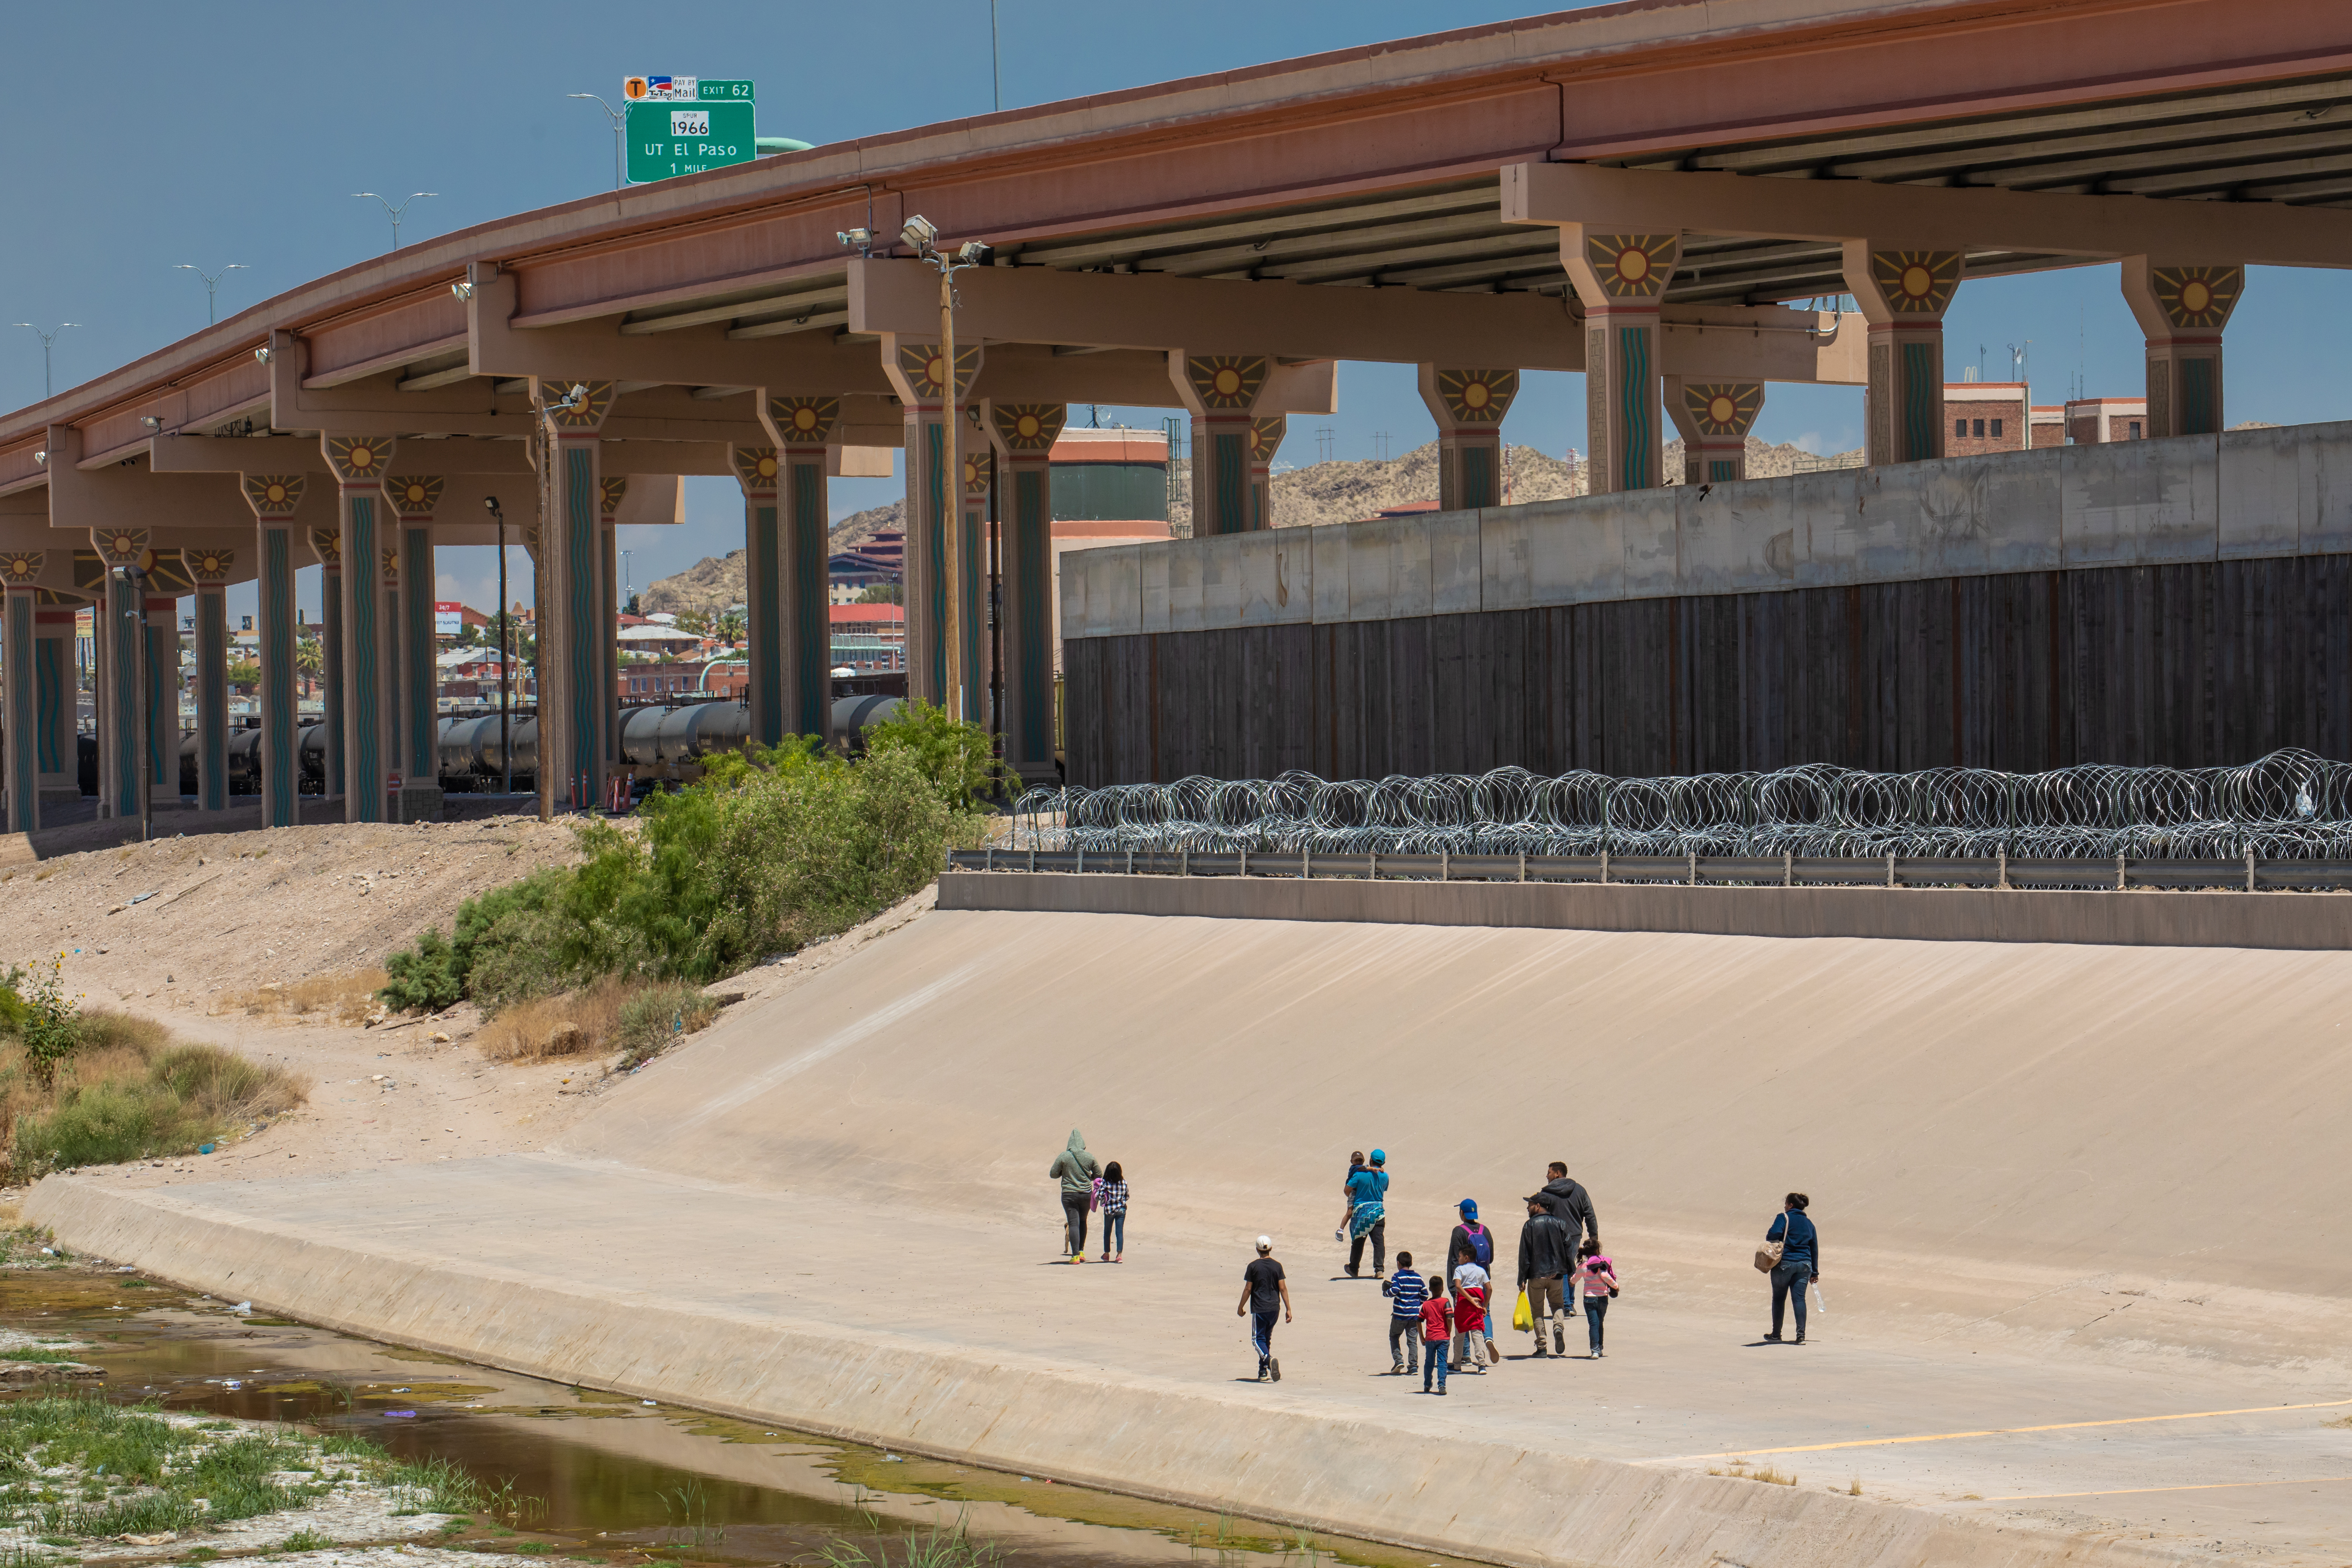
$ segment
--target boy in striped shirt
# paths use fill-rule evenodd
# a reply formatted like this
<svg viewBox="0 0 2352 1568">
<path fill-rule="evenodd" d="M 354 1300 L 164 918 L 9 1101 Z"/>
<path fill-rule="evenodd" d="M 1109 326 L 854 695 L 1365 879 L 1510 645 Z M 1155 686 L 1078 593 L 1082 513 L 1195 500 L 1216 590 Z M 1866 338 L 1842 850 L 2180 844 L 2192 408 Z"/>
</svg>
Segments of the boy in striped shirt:
<svg viewBox="0 0 2352 1568">
<path fill-rule="evenodd" d="M 1394 1301 L 1389 1330 L 1389 1341 L 1392 1360 L 1391 1374 L 1410 1374 L 1417 1370 L 1422 1308 L 1427 1294 L 1423 1281 L 1412 1269 L 1412 1254 L 1401 1251 L 1397 1256 L 1397 1272 L 1382 1281 L 1381 1290 Z M 1401 1339 L 1404 1348 L 1402 1355 L 1399 1349 Z"/>
</svg>

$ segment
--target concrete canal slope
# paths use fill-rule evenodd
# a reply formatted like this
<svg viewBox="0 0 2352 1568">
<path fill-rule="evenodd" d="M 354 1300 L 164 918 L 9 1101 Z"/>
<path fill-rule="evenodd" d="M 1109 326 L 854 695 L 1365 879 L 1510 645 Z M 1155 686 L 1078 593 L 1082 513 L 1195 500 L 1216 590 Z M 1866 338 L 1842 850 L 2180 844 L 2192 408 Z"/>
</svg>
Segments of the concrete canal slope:
<svg viewBox="0 0 2352 1568">
<path fill-rule="evenodd" d="M 43 1183 L 27 1211 L 71 1245 L 320 1322 L 539 1373 L 1113 1489 L 1517 1564 L 1854 1564 L 2346 1561 L 2352 1473 L 2346 1264 L 2352 1172 L 2338 1152 L 2352 1072 L 2343 1021 L 2352 954 L 1676 935 L 1013 912 L 935 912 L 660 1060 L 544 1154 L 135 1193 L 94 1172 Z M 1502 1336 L 1513 1360 L 1435 1401 L 1390 1374 L 1377 1286 L 1340 1277 L 1331 1231 L 1347 1151 L 1381 1145 L 1395 1171 L 1390 1242 L 1433 1260 L 1458 1198 L 1475 1195 L 1507 1241 L 1550 1156 L 1591 1185 L 1625 1279 L 1603 1362 L 1525 1360 L 1526 1336 Z M 1747 1256 L 1786 1188 L 1813 1194 L 1832 1309 L 1805 1348 L 1756 1346 L 1765 1301 Z M 1074 1123 L 1135 1187 L 1126 1264 L 1056 1265 L 1058 1208 L 1043 1172 Z M 1234 1309 L 1249 1237 L 1265 1230 L 1289 1265 L 1299 1320 L 1277 1331 L 1285 1381 L 1256 1385 Z M 1797 1477 L 1791 1487 L 1720 1475 L 1765 1464 Z"/>
</svg>

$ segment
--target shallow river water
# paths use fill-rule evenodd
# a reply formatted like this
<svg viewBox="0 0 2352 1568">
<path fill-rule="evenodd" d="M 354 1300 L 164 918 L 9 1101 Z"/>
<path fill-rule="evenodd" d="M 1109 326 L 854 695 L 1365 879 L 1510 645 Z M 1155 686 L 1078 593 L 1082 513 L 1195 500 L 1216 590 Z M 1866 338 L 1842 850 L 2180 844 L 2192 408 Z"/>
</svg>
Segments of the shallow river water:
<svg viewBox="0 0 2352 1568">
<path fill-rule="evenodd" d="M 988 1561 L 1016 1568 L 1060 1564 L 1200 1564 L 1202 1568 L 1311 1568 L 1335 1562 L 1368 1568 L 1454 1568 L 1458 1561 L 1118 1497 L 1050 1479 L 908 1457 L 497 1371 L 260 1315 L 125 1272 L 0 1268 L 0 1327 L 87 1342 L 79 1359 L 105 1367 L 110 1399 L 365 1435 L 404 1458 L 443 1458 L 467 1468 L 500 1502 L 453 1542 L 484 1550 L 622 1561 L 874 1564 L 973 1568 L 972 1553 L 928 1551 L 959 1528 Z"/>
</svg>

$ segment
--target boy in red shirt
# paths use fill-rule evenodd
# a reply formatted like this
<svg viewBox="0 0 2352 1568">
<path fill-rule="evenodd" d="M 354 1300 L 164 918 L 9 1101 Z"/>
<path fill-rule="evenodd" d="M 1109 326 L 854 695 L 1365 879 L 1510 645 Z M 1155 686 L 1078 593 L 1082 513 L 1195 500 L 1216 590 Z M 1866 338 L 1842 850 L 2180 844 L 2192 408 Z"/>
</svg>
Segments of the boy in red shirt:
<svg viewBox="0 0 2352 1568">
<path fill-rule="evenodd" d="M 1435 1374 L 1435 1393 L 1442 1397 L 1446 1392 L 1448 1342 L 1454 1334 L 1454 1305 L 1445 1293 L 1444 1280 L 1433 1274 L 1427 1279 L 1427 1297 L 1421 1309 L 1423 1360 L 1424 1394 L 1431 1392 L 1431 1374 Z"/>
</svg>

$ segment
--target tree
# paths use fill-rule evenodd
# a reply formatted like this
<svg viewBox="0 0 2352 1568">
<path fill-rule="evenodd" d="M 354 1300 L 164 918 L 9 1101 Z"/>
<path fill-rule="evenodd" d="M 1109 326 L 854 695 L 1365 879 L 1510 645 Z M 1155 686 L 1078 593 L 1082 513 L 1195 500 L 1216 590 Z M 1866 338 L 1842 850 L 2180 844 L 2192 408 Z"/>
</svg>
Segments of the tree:
<svg viewBox="0 0 2352 1568">
<path fill-rule="evenodd" d="M 226 675 L 227 684 L 236 687 L 247 687 L 257 685 L 261 678 L 261 671 L 258 663 L 251 660 L 241 660 L 227 666 Z"/>
<path fill-rule="evenodd" d="M 862 604 L 885 604 L 897 605 L 904 603 L 902 584 L 896 583 L 882 583 L 869 585 L 861 592 L 856 602 Z"/>
<path fill-rule="evenodd" d="M 676 623 L 680 630 L 700 636 L 710 636 L 713 628 L 713 617 L 708 610 L 697 608 L 688 610 L 677 615 Z"/>
<path fill-rule="evenodd" d="M 295 657 L 296 668 L 302 673 L 317 677 L 324 671 L 324 655 L 320 639 L 314 637 L 300 638 L 298 642 Z"/>
<path fill-rule="evenodd" d="M 747 635 L 747 618 L 743 610 L 729 609 L 719 616 L 716 623 L 716 633 L 722 642 L 730 646 L 741 643 Z"/>
</svg>

